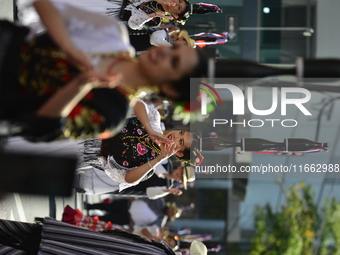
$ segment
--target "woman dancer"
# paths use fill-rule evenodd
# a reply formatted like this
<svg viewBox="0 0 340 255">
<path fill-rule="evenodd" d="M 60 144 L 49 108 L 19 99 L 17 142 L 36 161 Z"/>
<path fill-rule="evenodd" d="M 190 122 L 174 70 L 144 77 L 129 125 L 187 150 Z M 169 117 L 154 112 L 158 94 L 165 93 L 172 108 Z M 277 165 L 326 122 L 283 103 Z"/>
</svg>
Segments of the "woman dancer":
<svg viewBox="0 0 340 255">
<path fill-rule="evenodd" d="M 36 30 L 31 30 L 28 41 L 23 40 L 26 36 L 27 31 L 23 28 L 17 28 L 10 24 L 2 22 L 0 31 L 4 33 L 15 30 L 20 35 L 22 40 L 17 39 L 8 43 L 2 39 L 1 43 L 7 50 L 7 54 L 0 64 L 1 71 L 0 78 L 0 119 L 11 120 L 10 132 L 15 132 L 33 141 L 41 140 L 47 141 L 62 137 L 66 138 L 93 137 L 107 130 L 106 137 L 113 135 L 118 125 L 125 117 L 128 106 L 128 100 L 138 89 L 155 84 L 151 89 L 159 88 L 161 93 L 173 98 L 182 99 L 188 99 L 189 91 L 189 76 L 196 76 L 195 71 L 202 73 L 203 69 L 199 70 L 200 57 L 196 51 L 188 47 L 161 47 L 153 48 L 145 54 L 136 59 L 131 58 L 133 51 L 128 41 L 126 30 L 114 19 L 82 10 L 57 1 L 37 0 L 32 5 L 37 11 L 49 35 L 36 37 Z M 99 87 L 104 89 L 92 90 Z"/>
<path fill-rule="evenodd" d="M 137 117 L 130 118 L 120 133 L 116 136 L 105 140 L 92 139 L 84 142 L 84 161 L 83 166 L 90 165 L 103 170 L 113 180 L 119 183 L 120 190 L 136 185 L 141 181 L 148 179 L 154 172 L 154 168 L 164 160 L 175 154 L 180 160 L 196 162 L 196 158 L 193 154 L 199 155 L 199 141 L 197 136 L 189 132 L 177 130 L 165 132 L 165 137 L 162 133 L 160 115 L 158 111 L 151 105 L 146 104 L 142 101 L 138 101 L 134 109 Z"/>
</svg>

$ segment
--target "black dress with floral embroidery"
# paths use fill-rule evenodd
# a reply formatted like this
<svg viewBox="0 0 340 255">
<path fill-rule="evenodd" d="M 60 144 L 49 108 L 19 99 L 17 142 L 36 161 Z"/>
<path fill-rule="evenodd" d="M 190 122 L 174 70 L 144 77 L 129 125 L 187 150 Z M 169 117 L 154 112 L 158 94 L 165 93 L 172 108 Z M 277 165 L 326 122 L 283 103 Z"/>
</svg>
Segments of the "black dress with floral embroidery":
<svg viewBox="0 0 340 255">
<path fill-rule="evenodd" d="M 128 101 L 121 93 L 114 89 L 97 89 L 93 90 L 80 101 L 72 111 L 67 118 L 44 118 L 36 116 L 35 113 L 57 90 L 73 79 L 76 75 L 80 73 L 80 70 L 68 60 L 63 52 L 59 51 L 50 38 L 46 35 L 43 35 L 27 43 L 21 43 L 18 50 L 18 44 L 14 44 L 8 50 L 6 65 L 1 66 L 0 101 L 0 120 L 9 120 L 13 124 L 19 126 L 21 131 L 16 134 L 23 136 L 32 141 L 49 141 L 57 139 L 70 138 L 88 138 L 93 137 L 105 131 L 109 131 L 112 134 L 119 132 L 125 120 L 129 106 Z"/>
<path fill-rule="evenodd" d="M 101 148 L 101 152 L 102 156 L 113 156 L 116 162 L 120 165 L 128 168 L 141 166 L 154 158 L 161 153 L 160 149 L 150 138 L 148 134 L 139 120 L 135 117 L 129 119 L 120 133 L 114 137 L 107 139 L 102 140 Z"/>
</svg>

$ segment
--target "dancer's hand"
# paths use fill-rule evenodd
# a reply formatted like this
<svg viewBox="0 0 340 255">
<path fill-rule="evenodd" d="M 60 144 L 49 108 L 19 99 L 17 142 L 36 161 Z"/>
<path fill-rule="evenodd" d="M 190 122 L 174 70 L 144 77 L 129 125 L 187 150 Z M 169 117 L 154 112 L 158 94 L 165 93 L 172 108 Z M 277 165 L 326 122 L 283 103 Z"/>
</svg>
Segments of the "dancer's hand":
<svg viewBox="0 0 340 255">
<path fill-rule="evenodd" d="M 165 178 L 170 180 L 174 180 L 181 183 L 183 182 L 183 166 L 179 166 L 179 167 L 173 170 L 172 174 L 167 173 L 163 173 L 163 174 Z"/>
<path fill-rule="evenodd" d="M 88 71 L 79 74 L 76 76 L 57 91 L 35 112 L 36 115 L 42 117 L 54 118 L 65 117 L 69 115 L 72 110 L 92 89 L 103 85 L 107 88 L 109 81 L 104 77 L 102 77 L 92 71 Z"/>
<path fill-rule="evenodd" d="M 68 45 L 70 46 L 65 46 L 62 48 L 63 50 L 66 54 L 75 64 L 85 68 L 85 70 L 93 70 L 93 66 L 90 60 L 86 54 L 82 51 L 78 49 L 74 46 L 72 45 Z"/>
<path fill-rule="evenodd" d="M 169 34 L 171 34 L 175 32 L 180 32 L 180 28 L 172 24 L 162 24 L 158 27 L 165 28 Z"/>
<path fill-rule="evenodd" d="M 177 148 L 175 143 L 171 143 L 173 144 L 168 145 L 170 144 L 165 144 L 162 150 L 162 153 L 158 155 L 161 159 L 162 160 L 163 160 L 170 157 L 176 153 L 179 149 L 180 148 Z"/>
<path fill-rule="evenodd" d="M 170 189 L 165 189 L 162 191 L 167 192 L 168 192 L 174 195 L 179 196 L 183 194 L 184 193 L 180 190 L 176 188 L 172 188 Z"/>
<path fill-rule="evenodd" d="M 97 74 L 95 78 L 94 83 L 96 86 L 96 88 L 107 88 L 112 89 L 116 87 L 121 83 L 123 76 L 122 74 L 118 74 L 102 75 Z"/>
<path fill-rule="evenodd" d="M 84 72 L 78 77 L 80 80 L 80 84 L 83 83 L 81 84 L 91 83 L 94 89 L 95 88 L 114 88 L 120 84 L 122 78 L 121 74 L 108 75 L 104 75 L 96 73 L 90 70 L 85 72 Z"/>
<path fill-rule="evenodd" d="M 153 130 L 151 126 L 149 124 L 146 128 L 146 130 L 148 133 L 150 138 L 151 138 L 159 147 L 161 143 L 168 144 L 172 144 L 172 141 L 164 136 L 164 135 Z"/>
<path fill-rule="evenodd" d="M 74 44 L 71 38 L 64 19 L 58 9 L 55 8 L 53 4 L 49 1 L 34 1 L 33 5 L 39 16 L 41 21 L 46 29 L 47 32 L 51 38 L 60 49 L 76 64 L 88 70 L 92 70 L 93 67 L 91 62 L 85 53 L 77 48 Z"/>
<path fill-rule="evenodd" d="M 94 88 L 97 86 L 93 84 L 98 81 L 98 79 L 93 71 L 87 71 L 80 73 L 76 76 L 74 78 L 71 82 L 74 82 L 78 87 L 85 85 L 91 85 L 92 88 Z"/>
</svg>

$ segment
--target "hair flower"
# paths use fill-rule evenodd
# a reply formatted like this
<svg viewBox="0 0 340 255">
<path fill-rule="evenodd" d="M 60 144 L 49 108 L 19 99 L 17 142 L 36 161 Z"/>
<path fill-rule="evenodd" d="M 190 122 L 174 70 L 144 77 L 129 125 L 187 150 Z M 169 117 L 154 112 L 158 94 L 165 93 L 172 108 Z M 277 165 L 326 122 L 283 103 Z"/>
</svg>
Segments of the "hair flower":
<svg viewBox="0 0 340 255">
<path fill-rule="evenodd" d="M 197 152 L 197 158 L 195 160 L 195 166 L 198 166 L 203 162 L 204 158 L 202 154 L 198 151 Z"/>
</svg>

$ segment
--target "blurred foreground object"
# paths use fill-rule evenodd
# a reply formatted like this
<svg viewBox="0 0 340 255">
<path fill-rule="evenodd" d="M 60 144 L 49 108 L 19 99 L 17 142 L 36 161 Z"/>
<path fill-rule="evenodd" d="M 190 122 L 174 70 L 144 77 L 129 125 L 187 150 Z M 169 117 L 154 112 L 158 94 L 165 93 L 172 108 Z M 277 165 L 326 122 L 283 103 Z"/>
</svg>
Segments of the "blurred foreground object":
<svg viewBox="0 0 340 255">
<path fill-rule="evenodd" d="M 0 192 L 15 192 L 31 194 L 53 195 L 64 196 L 71 196 L 72 191 L 76 166 L 76 158 L 64 157 L 43 156 L 26 154 L 8 153 L 0 153 Z"/>
</svg>

